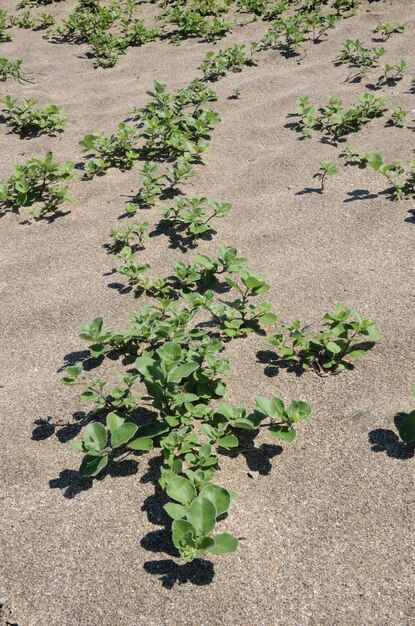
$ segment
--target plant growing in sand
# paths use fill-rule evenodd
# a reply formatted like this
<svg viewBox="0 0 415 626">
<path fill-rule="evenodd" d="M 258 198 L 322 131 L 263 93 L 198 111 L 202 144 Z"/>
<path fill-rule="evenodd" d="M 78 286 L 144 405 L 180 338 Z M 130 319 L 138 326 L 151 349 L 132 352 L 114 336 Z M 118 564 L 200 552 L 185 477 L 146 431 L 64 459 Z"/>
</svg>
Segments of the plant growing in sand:
<svg viewBox="0 0 415 626">
<path fill-rule="evenodd" d="M 7 180 L 0 184 L 0 201 L 4 208 L 20 209 L 24 207 L 29 207 L 26 211 L 28 216 L 38 219 L 58 209 L 62 203 L 71 199 L 67 192 L 68 186 L 60 184 L 70 180 L 72 176 L 73 163 L 69 161 L 61 165 L 53 161 L 53 154 L 49 151 L 43 160 L 34 158 L 21 165 L 15 167 L 13 175 Z"/>
<path fill-rule="evenodd" d="M 267 344 L 277 347 L 277 357 L 281 362 L 291 363 L 305 369 L 313 369 L 318 375 L 335 374 L 350 366 L 350 360 L 362 356 L 380 337 L 373 321 L 367 316 L 361 317 L 356 310 L 344 307 L 341 303 L 337 303 L 335 313 L 325 313 L 323 320 L 323 328 L 315 335 L 311 334 L 307 328 L 302 326 L 300 321 L 296 321 L 283 325 L 283 331 L 268 338 Z"/>
<path fill-rule="evenodd" d="M 319 169 L 312 177 L 320 181 L 321 185 L 321 193 L 324 193 L 326 177 L 335 175 L 338 171 L 338 168 L 336 164 L 332 162 L 328 161 L 321 161 L 319 165 Z"/>
<path fill-rule="evenodd" d="M 8 95 L 0 102 L 5 105 L 2 109 L 3 119 L 6 123 L 22 135 L 27 135 L 54 134 L 62 129 L 68 118 L 62 108 L 53 104 L 47 104 L 42 108 L 35 107 L 37 100 L 24 98 L 19 100 Z"/>
</svg>

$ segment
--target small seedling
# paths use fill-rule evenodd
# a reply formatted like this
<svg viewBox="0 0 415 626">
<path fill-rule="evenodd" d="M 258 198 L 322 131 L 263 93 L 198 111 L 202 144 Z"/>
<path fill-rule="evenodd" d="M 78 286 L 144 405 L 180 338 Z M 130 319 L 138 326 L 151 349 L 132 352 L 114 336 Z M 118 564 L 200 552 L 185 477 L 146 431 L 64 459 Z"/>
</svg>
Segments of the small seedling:
<svg viewBox="0 0 415 626">
<path fill-rule="evenodd" d="M 321 161 L 319 165 L 319 169 L 312 177 L 320 181 L 321 185 L 321 193 L 324 193 L 326 177 L 335 175 L 338 171 L 338 167 L 335 163 L 328 161 Z"/>
<path fill-rule="evenodd" d="M 394 26 L 387 22 L 381 22 L 374 28 L 373 32 L 381 36 L 382 39 L 387 40 L 392 34 L 397 33 L 404 33 L 406 25 L 403 21 Z"/>
<path fill-rule="evenodd" d="M 403 128 L 405 123 L 405 119 L 408 113 L 408 111 L 399 106 L 392 111 L 392 112 L 388 121 L 389 125 L 394 126 L 401 128 Z"/>
<path fill-rule="evenodd" d="M 238 86 L 235 86 L 232 91 L 232 95 L 229 97 L 233 99 L 238 99 L 241 97 L 242 93 L 242 88 Z"/>
</svg>

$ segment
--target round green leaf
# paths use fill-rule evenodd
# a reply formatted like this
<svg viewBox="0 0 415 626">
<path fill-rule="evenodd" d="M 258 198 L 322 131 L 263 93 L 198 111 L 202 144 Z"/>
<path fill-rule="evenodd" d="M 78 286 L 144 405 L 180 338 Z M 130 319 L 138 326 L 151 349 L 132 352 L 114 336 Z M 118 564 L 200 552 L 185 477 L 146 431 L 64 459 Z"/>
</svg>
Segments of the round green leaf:
<svg viewBox="0 0 415 626">
<path fill-rule="evenodd" d="M 166 487 L 166 491 L 169 496 L 170 497 L 175 500 L 186 506 L 189 506 L 191 502 L 195 499 L 197 495 L 196 490 L 192 483 L 187 479 L 181 476 L 173 476 L 168 482 Z"/>
<path fill-rule="evenodd" d="M 189 508 L 187 514 L 187 519 L 194 527 L 198 535 L 206 535 L 213 530 L 215 526 L 217 513 L 215 506 L 211 500 L 202 496 L 200 496 L 194 499 Z"/>
<path fill-rule="evenodd" d="M 149 451 L 152 450 L 153 446 L 153 442 L 151 438 L 147 437 L 141 437 L 129 442 L 127 446 L 127 447 L 133 450 L 145 451 Z"/>
<path fill-rule="evenodd" d="M 224 513 L 228 510 L 230 504 L 231 498 L 229 492 L 225 489 L 219 486 L 212 483 L 209 483 L 202 488 L 199 497 L 203 497 L 209 499 L 215 505 L 218 516 Z"/>
<path fill-rule="evenodd" d="M 238 546 L 238 539 L 233 535 L 229 533 L 222 533 L 213 537 L 214 541 L 214 545 L 207 548 L 208 551 L 214 554 L 218 554 L 231 553 L 235 552 Z"/>
<path fill-rule="evenodd" d="M 108 456 L 92 456 L 86 455 L 81 464 L 79 471 L 80 476 L 95 476 L 105 468 L 108 462 Z"/>
</svg>

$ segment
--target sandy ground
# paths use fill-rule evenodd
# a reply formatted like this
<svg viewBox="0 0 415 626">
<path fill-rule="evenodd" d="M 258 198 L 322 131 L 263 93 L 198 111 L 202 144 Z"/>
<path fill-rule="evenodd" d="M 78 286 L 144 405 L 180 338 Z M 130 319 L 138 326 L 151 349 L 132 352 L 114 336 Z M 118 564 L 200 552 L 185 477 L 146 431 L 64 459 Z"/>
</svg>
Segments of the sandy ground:
<svg viewBox="0 0 415 626">
<path fill-rule="evenodd" d="M 277 373 L 264 362 L 264 342 L 259 336 L 233 342 L 226 349 L 233 368 L 228 376 L 228 400 L 249 408 L 256 393 L 309 400 L 314 413 L 292 446 L 270 443 L 263 454 L 223 459 L 219 481 L 241 493 L 223 527 L 243 538 L 237 554 L 184 565 L 169 553 L 160 505 L 151 482 L 155 467 L 140 456 L 93 483 L 77 478 L 79 455 L 66 445 L 78 433 L 76 418 L 83 409 L 75 389 L 58 384 L 62 364 L 86 347 L 78 337 L 78 325 L 102 314 L 109 327 L 122 328 L 139 302 L 110 288 L 113 263 L 104 246 L 129 193 L 137 191 L 137 171 L 109 173 L 86 183 L 77 169 L 70 190 L 75 199 L 69 214 L 54 221 L 23 225 L 16 215 L 7 214 L 0 223 L 2 345 L 0 384 L 1 412 L 1 542 L 0 576 L 4 623 L 21 626 L 248 625 L 408 625 L 413 623 L 413 450 L 398 442 L 394 417 L 413 408 L 410 388 L 415 379 L 413 314 L 415 290 L 414 253 L 414 202 L 390 202 L 381 195 L 382 182 L 376 173 L 349 168 L 328 182 L 326 194 L 298 193 L 315 185 L 311 178 L 320 159 L 334 159 L 341 150 L 314 139 L 304 142 L 287 125 L 298 95 L 308 95 L 320 105 L 332 94 L 352 103 L 365 86 L 344 83 L 348 70 L 333 63 L 345 38 L 358 36 L 368 43 L 377 19 L 408 22 L 407 31 L 386 42 L 388 63 L 405 58 L 411 66 L 402 82 L 381 92 L 392 104 L 414 109 L 415 96 L 407 92 L 415 70 L 413 2 L 371 3 L 371 10 L 341 23 L 324 43 L 310 47 L 301 64 L 272 50 L 261 55 L 258 67 L 229 75 L 215 85 L 220 99 L 213 105 L 222 118 L 192 185 L 192 193 L 233 203 L 233 212 L 217 224 L 217 235 L 198 250 L 214 253 L 220 243 L 237 246 L 255 271 L 267 276 L 272 286 L 270 297 L 283 321 L 299 318 L 315 325 L 338 299 L 376 318 L 383 340 L 347 374 L 322 380 L 310 372 L 300 378 L 283 370 Z M 44 75 L 37 85 L 1 84 L 0 92 L 34 97 L 64 106 L 70 118 L 64 133 L 54 138 L 22 140 L 0 125 L 1 159 L 0 178 L 8 177 L 14 165 L 51 148 L 58 159 L 82 161 L 78 142 L 87 132 L 112 131 L 134 106 L 144 104 L 154 78 L 176 89 L 198 75 L 197 66 L 211 45 L 189 40 L 178 46 L 158 41 L 128 52 L 114 69 L 94 70 L 83 46 L 52 45 L 37 32 L 15 31 L 12 43 L 1 44 L 1 55 L 24 59 L 27 69 Z M 379 150 L 389 158 L 408 162 L 413 152 L 413 129 L 385 129 L 385 118 L 370 123 L 347 141 L 354 148 Z M 144 255 L 157 275 L 164 275 L 179 256 L 163 236 L 152 239 Z M 227 36 L 226 45 L 258 39 L 265 27 L 257 21 Z M 241 100 L 227 99 L 236 84 L 242 87 Z M 73 1 L 53 10 L 68 11 Z M 157 222 L 158 210 L 148 218 Z"/>
</svg>

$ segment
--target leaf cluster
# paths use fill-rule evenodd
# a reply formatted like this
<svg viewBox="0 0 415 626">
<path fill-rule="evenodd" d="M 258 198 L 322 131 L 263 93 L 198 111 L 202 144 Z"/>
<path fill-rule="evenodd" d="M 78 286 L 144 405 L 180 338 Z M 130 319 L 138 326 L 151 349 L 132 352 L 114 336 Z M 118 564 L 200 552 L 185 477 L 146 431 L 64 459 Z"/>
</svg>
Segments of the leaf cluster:
<svg viewBox="0 0 415 626">
<path fill-rule="evenodd" d="M 0 183 L 0 201 L 3 207 L 17 209 L 24 207 L 30 207 L 27 211 L 28 216 L 38 219 L 48 213 L 56 211 L 62 203 L 71 199 L 67 192 L 68 186 L 60 184 L 71 179 L 74 163 L 68 161 L 62 165 L 53 161 L 53 154 L 49 151 L 43 160 L 35 158 L 31 159 L 24 164 L 15 167 L 13 175 L 6 181 Z"/>
<path fill-rule="evenodd" d="M 325 313 L 322 324 L 322 328 L 317 334 L 313 334 L 297 320 L 291 323 L 283 325 L 283 330 L 266 339 L 268 345 L 276 346 L 278 359 L 282 362 L 287 362 L 305 369 L 311 368 L 319 375 L 338 373 L 350 365 L 350 360 L 362 356 L 380 337 L 373 321 L 367 316 L 360 316 L 356 310 L 349 308 L 338 302 L 334 313 Z"/>
<path fill-rule="evenodd" d="M 62 130 L 68 118 L 62 108 L 54 104 L 47 104 L 42 108 L 36 107 L 37 100 L 24 98 L 19 100 L 8 95 L 1 102 L 4 106 L 2 110 L 2 117 L 6 124 L 10 126 L 22 135 L 28 135 L 53 134 Z"/>
</svg>

